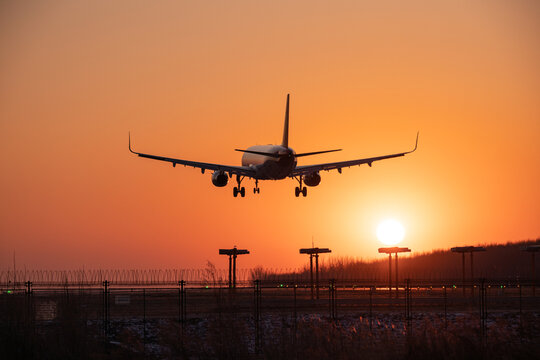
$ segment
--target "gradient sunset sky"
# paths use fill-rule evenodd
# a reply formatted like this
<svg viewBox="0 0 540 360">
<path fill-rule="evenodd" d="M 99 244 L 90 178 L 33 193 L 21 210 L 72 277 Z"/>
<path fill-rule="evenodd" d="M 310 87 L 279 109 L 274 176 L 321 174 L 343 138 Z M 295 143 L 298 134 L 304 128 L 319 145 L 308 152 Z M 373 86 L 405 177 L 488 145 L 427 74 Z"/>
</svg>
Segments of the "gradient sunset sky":
<svg viewBox="0 0 540 360">
<path fill-rule="evenodd" d="M 226 267 L 226 258 L 218 256 L 218 248 L 236 245 L 253 253 L 238 260 L 241 267 L 293 268 L 308 262 L 297 250 L 312 245 L 331 248 L 333 257 L 379 258 L 376 226 L 387 217 L 399 220 L 407 230 L 403 243 L 416 253 L 455 246 L 536 239 L 540 234 L 540 2 L 535 0 L 379 1 L 66 1 L 2 1 L 0 9 L 0 269 L 11 268 L 14 251 L 18 266 L 33 269 L 113 268 L 203 268 L 209 260 L 219 268 Z M 252 195 L 253 181 L 245 180 L 247 198 L 232 198 L 232 182 L 225 189 L 212 186 L 209 172 L 139 158 L 128 152 L 128 130 L 137 151 L 198 161 L 240 165 L 241 154 L 233 150 L 257 144 L 281 143 L 286 93 L 291 93 L 291 124 L 289 144 L 298 152 L 343 148 L 340 152 L 299 159 L 299 165 L 361 158 L 405 151 L 413 148 L 416 132 L 420 131 L 419 150 L 412 155 L 336 172 L 323 172 L 321 185 L 310 189 L 307 198 L 294 198 L 295 180 L 261 182 L 261 195 Z"/>
</svg>

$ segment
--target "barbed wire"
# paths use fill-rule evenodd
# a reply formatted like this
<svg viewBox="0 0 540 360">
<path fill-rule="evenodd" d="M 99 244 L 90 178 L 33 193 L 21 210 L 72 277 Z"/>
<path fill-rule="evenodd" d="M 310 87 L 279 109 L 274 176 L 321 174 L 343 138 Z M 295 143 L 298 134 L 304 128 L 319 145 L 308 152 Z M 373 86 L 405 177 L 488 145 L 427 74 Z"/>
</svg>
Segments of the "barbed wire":
<svg viewBox="0 0 540 360">
<path fill-rule="evenodd" d="M 5 286 L 12 284 L 30 281 L 35 285 L 44 284 L 61 286 L 65 284 L 76 285 L 100 285 L 106 280 L 112 285 L 175 285 L 181 280 L 194 283 L 224 283 L 228 281 L 229 273 L 227 269 L 204 268 L 206 269 L 86 269 L 64 270 L 0 270 L 0 285 Z M 238 282 L 247 282 L 257 278 L 261 280 L 278 278 L 292 281 L 298 279 L 307 278 L 304 270 L 300 269 L 285 268 L 255 269 L 242 268 L 237 270 L 236 278 Z"/>
<path fill-rule="evenodd" d="M 0 286 L 4 287 L 15 286 L 24 286 L 24 283 L 30 281 L 36 286 L 44 285 L 49 286 L 100 286 L 107 280 L 111 286 L 158 286 L 177 285 L 182 280 L 192 284 L 205 284 L 209 285 L 226 284 L 229 278 L 229 269 L 218 269 L 209 267 L 200 269 L 93 269 L 51 270 L 35 270 L 21 269 L 15 271 L 11 269 L 0 270 Z M 304 283 L 310 280 L 310 273 L 308 268 L 265 268 L 258 267 L 254 268 L 243 268 L 237 269 L 236 282 L 246 284 L 256 279 L 263 281 L 272 281 L 288 283 Z M 384 282 L 388 279 L 387 271 L 374 268 L 368 268 L 361 271 L 345 271 L 341 269 L 330 269 L 320 268 L 319 280 L 338 279 L 342 281 L 357 280 Z M 399 279 L 418 278 L 435 281 L 445 279 L 460 279 L 459 272 L 426 271 L 410 273 L 405 271 Z"/>
</svg>

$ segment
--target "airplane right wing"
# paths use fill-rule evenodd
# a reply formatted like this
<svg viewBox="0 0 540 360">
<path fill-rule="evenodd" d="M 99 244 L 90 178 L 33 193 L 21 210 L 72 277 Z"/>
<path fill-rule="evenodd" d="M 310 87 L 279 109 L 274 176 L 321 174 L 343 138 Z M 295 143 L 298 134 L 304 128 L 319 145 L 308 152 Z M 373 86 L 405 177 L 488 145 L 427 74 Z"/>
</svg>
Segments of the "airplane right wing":
<svg viewBox="0 0 540 360">
<path fill-rule="evenodd" d="M 418 134 L 417 134 L 415 146 L 413 150 L 407 152 L 399 153 L 368 158 L 345 161 L 330 163 L 300 166 L 296 167 L 291 173 L 290 177 L 305 175 L 315 172 L 322 171 L 338 170 L 340 173 L 342 168 L 360 165 L 367 164 L 371 167 L 372 162 L 398 157 L 400 157 L 413 152 L 417 149 L 418 139 Z"/>
<path fill-rule="evenodd" d="M 174 168 L 177 164 L 196 168 L 200 168 L 203 172 L 206 170 L 223 171 L 229 173 L 229 175 L 237 175 L 249 177 L 253 177 L 255 175 L 255 171 L 249 167 L 241 166 L 233 166 L 217 164 L 198 162 L 186 160 L 172 158 L 148 154 L 142 153 L 137 152 L 132 150 L 131 146 L 130 137 L 129 138 L 129 151 L 141 157 L 156 160 L 168 162 L 172 163 Z"/>
</svg>

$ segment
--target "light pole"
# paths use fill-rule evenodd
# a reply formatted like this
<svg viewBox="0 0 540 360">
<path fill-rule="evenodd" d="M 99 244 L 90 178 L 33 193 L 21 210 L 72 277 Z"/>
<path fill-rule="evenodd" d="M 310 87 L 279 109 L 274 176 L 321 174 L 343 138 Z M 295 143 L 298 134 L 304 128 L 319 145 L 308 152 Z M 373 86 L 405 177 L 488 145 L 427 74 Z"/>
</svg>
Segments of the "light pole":
<svg viewBox="0 0 540 360">
<path fill-rule="evenodd" d="M 398 274 L 398 253 L 407 252 L 411 252 L 410 248 L 404 247 L 388 247 L 384 248 L 379 248 L 378 251 L 380 253 L 384 253 L 389 255 L 389 297 L 392 297 L 391 291 L 392 293 L 392 254 L 395 254 L 395 276 L 396 296 L 397 299 L 398 295 L 398 283 L 399 279 Z"/>
<path fill-rule="evenodd" d="M 474 286 L 473 257 L 473 252 L 482 252 L 487 250 L 483 247 L 465 246 L 463 247 L 457 247 L 451 248 L 451 251 L 457 253 L 462 253 L 462 280 L 463 294 L 465 297 L 465 284 L 466 280 L 465 271 L 465 253 L 470 253 L 470 257 L 471 289 L 471 295 L 474 295 Z"/>
<path fill-rule="evenodd" d="M 535 284 L 536 280 L 535 257 L 536 253 L 540 251 L 540 245 L 531 245 L 520 248 L 523 251 L 530 252 L 531 254 L 531 272 L 532 288 L 533 298 L 535 295 Z"/>
<path fill-rule="evenodd" d="M 315 247 L 311 248 L 304 248 L 299 250 L 300 254 L 309 254 L 310 258 L 310 274 L 311 296 L 312 300 L 314 297 L 313 291 L 314 287 L 313 280 L 313 258 L 315 258 L 315 265 L 316 269 L 315 273 L 316 279 L 316 286 L 315 284 L 316 292 L 316 298 L 319 299 L 319 265 L 318 261 L 319 257 L 319 254 L 324 253 L 329 253 L 332 251 L 327 248 L 322 248 Z"/>
<path fill-rule="evenodd" d="M 236 288 L 236 260 L 238 255 L 249 254 L 249 251 L 244 249 L 237 249 L 236 246 L 232 249 L 219 249 L 219 255 L 229 255 L 229 279 L 228 284 L 229 288 Z"/>
</svg>

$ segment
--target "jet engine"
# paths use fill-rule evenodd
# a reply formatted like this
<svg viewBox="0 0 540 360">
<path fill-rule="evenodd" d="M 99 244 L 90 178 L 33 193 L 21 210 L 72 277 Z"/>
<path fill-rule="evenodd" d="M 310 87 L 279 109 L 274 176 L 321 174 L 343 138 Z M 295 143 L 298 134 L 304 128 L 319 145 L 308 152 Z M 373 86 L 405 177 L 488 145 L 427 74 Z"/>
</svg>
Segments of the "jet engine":
<svg viewBox="0 0 540 360">
<path fill-rule="evenodd" d="M 305 175 L 304 179 L 304 183 L 308 186 L 314 187 L 315 186 L 319 185 L 320 181 L 321 181 L 321 177 L 318 172 L 313 172 L 315 173 L 312 173 Z"/>
<path fill-rule="evenodd" d="M 227 174 L 223 171 L 215 171 L 212 175 L 212 183 L 217 187 L 222 187 L 226 186 L 228 182 L 228 178 Z"/>
</svg>

